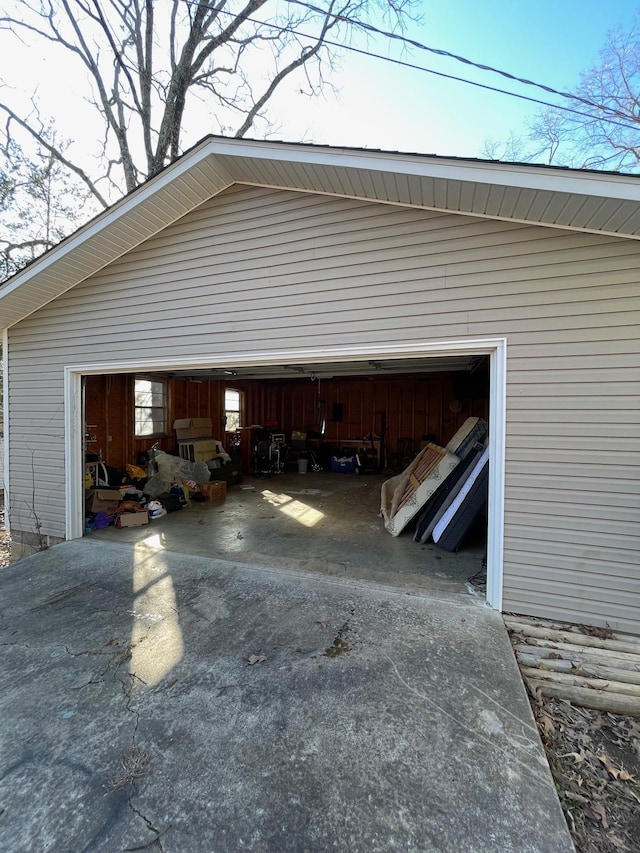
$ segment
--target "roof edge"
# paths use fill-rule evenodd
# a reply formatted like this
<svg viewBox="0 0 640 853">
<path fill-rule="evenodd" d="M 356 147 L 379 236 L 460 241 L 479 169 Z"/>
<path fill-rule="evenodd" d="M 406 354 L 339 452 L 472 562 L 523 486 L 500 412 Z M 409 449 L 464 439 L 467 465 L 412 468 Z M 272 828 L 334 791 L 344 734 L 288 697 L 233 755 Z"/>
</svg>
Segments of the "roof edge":
<svg viewBox="0 0 640 853">
<path fill-rule="evenodd" d="M 93 233 L 104 228 L 140 204 L 199 163 L 205 161 L 211 154 L 209 137 L 199 142 L 180 157 L 161 171 L 96 215 L 46 252 L 36 258 L 25 267 L 17 272 L 0 286 L 0 300 L 35 274 L 40 273 L 53 263 L 57 263 L 91 237 Z M 235 181 L 228 175 L 227 187 Z"/>
<path fill-rule="evenodd" d="M 302 143 L 257 140 L 208 135 L 160 172 L 100 213 L 0 286 L 0 302 L 6 311 L 3 326 L 10 327 L 154 235 L 202 203 L 235 183 L 244 183 L 242 169 L 244 163 L 248 174 L 256 163 L 277 162 L 283 169 L 287 165 L 326 168 L 329 175 L 333 170 L 374 172 L 400 178 L 418 178 L 427 181 L 492 187 L 503 192 L 520 190 L 567 197 L 590 198 L 630 205 L 635 223 L 640 197 L 640 176 L 567 169 L 557 167 L 352 148 Z M 122 225 L 129 227 L 126 239 L 114 244 L 112 253 L 96 253 L 94 258 L 73 264 L 65 262 L 69 255 L 87 246 L 96 250 L 102 238 L 110 238 L 109 228 L 129 215 Z M 560 223 L 554 218 L 538 218 L 533 224 L 609 235 L 605 222 L 598 223 L 598 230 L 584 226 L 574 228 L 570 222 Z M 524 222 L 490 211 L 475 211 L 447 206 L 432 209 L 449 210 L 453 213 Z M 640 239 L 637 227 L 634 232 L 610 234 L 623 239 Z M 296 183 L 292 170 L 292 182 L 286 188 L 303 190 L 305 184 Z M 159 216 L 152 216 L 154 200 L 158 202 Z M 370 201 L 385 202 L 385 198 L 372 196 Z M 328 181 L 326 192 L 337 194 Z M 317 187 L 307 192 L 323 192 L 323 188 Z M 136 230 L 130 227 L 136 220 L 138 213 Z M 175 181 L 175 194 L 170 192 Z"/>
<path fill-rule="evenodd" d="M 401 174 L 468 181 L 486 184 L 502 183 L 506 187 L 514 187 L 577 193 L 583 195 L 594 195 L 625 200 L 640 201 L 640 176 L 611 172 L 571 169 L 564 167 L 429 155 L 311 144 L 231 138 L 211 135 L 201 141 L 209 144 L 212 154 L 220 156 L 248 156 L 260 159 L 280 159 L 284 153 L 291 162 L 371 169 L 382 171 L 392 170 Z"/>
</svg>

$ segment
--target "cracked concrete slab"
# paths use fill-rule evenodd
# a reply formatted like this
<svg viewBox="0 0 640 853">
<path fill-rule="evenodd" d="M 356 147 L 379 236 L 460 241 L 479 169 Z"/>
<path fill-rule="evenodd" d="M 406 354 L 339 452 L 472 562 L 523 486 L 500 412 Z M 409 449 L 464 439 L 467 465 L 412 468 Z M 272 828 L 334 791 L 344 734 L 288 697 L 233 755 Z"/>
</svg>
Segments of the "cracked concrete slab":
<svg viewBox="0 0 640 853">
<path fill-rule="evenodd" d="M 568 852 L 573 850 L 501 617 L 470 596 L 393 588 L 172 553 L 140 543 L 132 545 L 85 541 L 64 543 L 0 572 L 0 637 L 3 664 L 0 679 L 0 848 L 4 851 L 104 851 L 144 849 L 171 851 L 460 851 Z"/>
</svg>

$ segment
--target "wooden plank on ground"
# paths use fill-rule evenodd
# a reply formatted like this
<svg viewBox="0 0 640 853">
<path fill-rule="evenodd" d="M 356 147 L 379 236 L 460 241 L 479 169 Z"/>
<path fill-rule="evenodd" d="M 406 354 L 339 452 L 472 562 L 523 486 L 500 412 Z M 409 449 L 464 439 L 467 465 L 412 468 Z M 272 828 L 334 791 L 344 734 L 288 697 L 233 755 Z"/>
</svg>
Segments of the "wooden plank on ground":
<svg viewBox="0 0 640 853">
<path fill-rule="evenodd" d="M 632 637 L 619 638 L 609 634 L 601 638 L 589 633 L 581 633 L 576 626 L 565 626 L 524 617 L 506 616 L 505 623 L 510 632 L 513 649 L 522 674 L 531 690 L 545 696 L 563 699 L 577 705 L 627 715 L 640 716 L 640 641 Z"/>
<path fill-rule="evenodd" d="M 640 716 L 640 701 L 635 697 L 584 688 L 556 684 L 534 679 L 527 679 L 529 686 L 534 692 L 539 690 L 542 695 L 566 700 L 576 705 L 606 711 L 612 713 L 633 716 Z"/>
<path fill-rule="evenodd" d="M 521 672 L 529 678 L 536 680 L 575 687 L 581 687 L 633 696 L 640 698 L 640 685 L 625 683 L 602 678 L 592 678 L 575 674 L 546 671 L 536 667 L 527 667 L 521 666 Z"/>
<path fill-rule="evenodd" d="M 612 679 L 618 682 L 640 685 L 640 672 L 615 668 L 610 666 L 602 666 L 581 661 L 576 664 L 571 660 L 542 658 L 523 652 L 516 655 L 520 667 L 534 667 L 553 672 L 562 672 L 585 676 L 591 678 Z"/>
<path fill-rule="evenodd" d="M 581 647 L 574 644 L 540 639 L 523 635 L 516 634 L 514 638 L 522 637 L 525 645 L 531 649 L 537 649 L 544 650 L 547 655 L 554 653 L 566 658 L 576 659 L 582 656 L 595 662 L 603 663 L 617 661 L 633 666 L 640 667 L 640 654 L 613 651 L 596 647 Z"/>
<path fill-rule="evenodd" d="M 516 620 L 505 618 L 505 622 L 508 628 L 516 633 L 520 632 L 529 637 L 540 639 L 546 639 L 556 642 L 563 642 L 583 646 L 640 655 L 640 642 L 627 641 L 623 640 L 603 639 L 598 637 L 565 630 L 554 629 L 537 625 L 532 625 Z"/>
</svg>

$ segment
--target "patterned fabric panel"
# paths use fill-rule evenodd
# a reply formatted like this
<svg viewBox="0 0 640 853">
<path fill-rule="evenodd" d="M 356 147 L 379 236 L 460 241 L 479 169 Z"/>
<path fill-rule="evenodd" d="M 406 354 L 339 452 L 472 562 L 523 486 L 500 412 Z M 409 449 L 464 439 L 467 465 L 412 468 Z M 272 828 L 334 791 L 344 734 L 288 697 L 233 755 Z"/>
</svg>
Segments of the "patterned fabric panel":
<svg viewBox="0 0 640 853">
<path fill-rule="evenodd" d="M 488 423 L 483 419 L 476 417 L 472 417 L 467 419 L 446 446 L 447 450 L 455 454 L 463 460 L 470 450 L 474 447 L 475 443 L 485 444 L 488 438 Z"/>
<path fill-rule="evenodd" d="M 432 452 L 425 453 L 428 448 L 412 463 L 415 467 L 409 469 L 397 478 L 391 507 L 387 506 L 387 511 L 382 513 L 385 517 L 385 528 L 394 536 L 398 536 L 404 528 L 414 517 L 459 463 L 460 459 L 456 455 L 431 444 Z M 422 464 L 414 465 L 422 457 Z"/>
</svg>

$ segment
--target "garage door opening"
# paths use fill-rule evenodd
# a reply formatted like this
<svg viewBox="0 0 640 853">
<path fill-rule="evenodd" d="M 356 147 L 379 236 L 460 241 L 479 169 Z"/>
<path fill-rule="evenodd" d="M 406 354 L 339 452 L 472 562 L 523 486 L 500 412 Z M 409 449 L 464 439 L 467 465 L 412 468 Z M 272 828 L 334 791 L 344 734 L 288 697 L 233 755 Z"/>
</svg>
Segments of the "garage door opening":
<svg viewBox="0 0 640 853">
<path fill-rule="evenodd" d="M 484 594 L 483 573 L 501 551 L 495 544 L 495 489 L 480 486 L 490 497 L 461 537 L 458 551 L 434 543 L 433 527 L 420 537 L 417 523 L 431 504 L 429 490 L 413 489 L 401 532 L 380 517 L 382 485 L 404 474 L 408 493 L 423 478 L 424 458 L 433 469 L 434 455 L 451 459 L 454 450 L 446 446 L 472 422 L 491 423 L 495 418 L 495 355 L 489 351 L 420 358 L 237 366 L 85 375 L 84 383 L 82 451 L 87 484 L 116 486 L 117 473 L 146 467 L 152 448 L 175 457 L 205 462 L 215 482 L 226 484 L 226 500 L 189 500 L 189 509 L 172 512 L 141 527 L 93 529 L 91 514 L 83 512 L 83 526 L 95 540 L 107 538 L 238 562 L 320 573 L 347 579 L 368 580 L 411 588 L 463 591 L 473 577 L 478 594 Z M 490 571 L 488 601 L 495 606 L 500 573 Z M 172 429 L 179 422 L 193 421 L 191 441 Z M 476 461 L 493 437 L 473 441 Z M 445 463 L 434 473 L 436 482 L 447 479 L 450 470 Z"/>
</svg>

